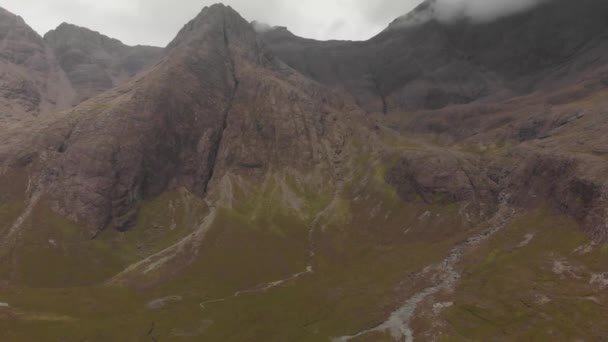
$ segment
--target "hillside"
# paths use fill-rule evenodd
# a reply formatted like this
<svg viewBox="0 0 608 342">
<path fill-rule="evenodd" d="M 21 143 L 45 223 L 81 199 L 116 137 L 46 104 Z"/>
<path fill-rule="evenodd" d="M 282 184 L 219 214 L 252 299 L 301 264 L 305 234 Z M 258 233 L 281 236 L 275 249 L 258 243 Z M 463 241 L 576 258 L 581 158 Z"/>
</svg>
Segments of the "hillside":
<svg viewBox="0 0 608 342">
<path fill-rule="evenodd" d="M 463 18 L 447 22 L 433 16 L 436 1 L 428 0 L 367 42 L 317 41 L 297 37 L 284 28 L 246 21 L 231 7 L 219 4 L 207 7 L 181 29 L 167 48 L 133 47 L 84 28 L 64 24 L 41 39 L 19 17 L 1 11 L 0 25 L 19 46 L 35 46 L 35 58 L 7 59 L 4 68 L 35 80 L 47 80 L 55 74 L 40 74 L 30 61 L 46 61 L 65 83 L 49 83 L 48 95 L 72 88 L 57 108 L 23 105 L 32 98 L 0 94 L 5 107 L 28 116 L 0 127 L 0 329 L 10 341 L 78 340 L 93 341 L 419 341 L 601 340 L 606 334 L 608 235 L 608 158 L 605 40 L 608 6 L 599 0 L 555 0 L 483 23 Z"/>
</svg>

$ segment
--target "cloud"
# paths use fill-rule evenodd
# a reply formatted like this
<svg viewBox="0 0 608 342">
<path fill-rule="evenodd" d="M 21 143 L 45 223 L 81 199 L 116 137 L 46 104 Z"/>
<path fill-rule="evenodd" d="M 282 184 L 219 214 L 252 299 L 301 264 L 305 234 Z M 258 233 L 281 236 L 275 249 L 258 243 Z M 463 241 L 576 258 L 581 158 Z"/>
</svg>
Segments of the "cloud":
<svg viewBox="0 0 608 342">
<path fill-rule="evenodd" d="M 534 7 L 547 0 L 431 0 L 428 7 L 421 11 L 405 16 L 404 24 L 414 24 L 432 19 L 438 20 L 442 22 L 449 22 L 461 19 L 467 19 L 476 22 L 486 22 L 527 10 Z"/>
<path fill-rule="evenodd" d="M 450 20 L 460 16 L 476 21 L 491 21 L 501 17 L 510 15 L 527 10 L 546 0 L 456 0 L 438 0 L 437 7 L 439 18 L 445 20 Z"/>
<path fill-rule="evenodd" d="M 261 22 L 253 20 L 251 23 L 255 31 L 259 33 L 264 33 L 269 31 L 276 27 L 274 26 L 272 26 L 266 23 Z"/>
</svg>

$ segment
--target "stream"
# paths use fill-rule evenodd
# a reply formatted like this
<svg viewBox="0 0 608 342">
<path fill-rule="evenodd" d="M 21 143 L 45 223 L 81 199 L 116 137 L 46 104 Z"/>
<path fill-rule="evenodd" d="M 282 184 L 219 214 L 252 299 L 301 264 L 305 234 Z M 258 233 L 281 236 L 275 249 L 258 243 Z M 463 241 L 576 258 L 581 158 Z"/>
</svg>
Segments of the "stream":
<svg viewBox="0 0 608 342">
<path fill-rule="evenodd" d="M 399 341 L 414 342 L 414 333 L 410 323 L 416 312 L 417 307 L 427 298 L 443 290 L 453 289 L 462 276 L 456 268 L 456 266 L 461 259 L 465 252 L 491 237 L 504 228 L 515 217 L 515 210 L 507 205 L 509 196 L 505 194 L 501 194 L 500 199 L 500 206 L 498 212 L 488 221 L 490 227 L 481 233 L 469 238 L 452 249 L 446 258 L 437 265 L 438 271 L 432 278 L 432 285 L 416 293 L 411 297 L 399 308 L 390 315 L 388 319 L 379 325 L 370 329 L 364 330 L 353 335 L 334 338 L 332 342 L 345 342 L 375 332 L 389 332 L 395 340 Z"/>
<path fill-rule="evenodd" d="M 209 300 L 200 303 L 200 308 L 205 309 L 207 305 L 225 301 L 229 299 L 238 297 L 249 294 L 263 293 L 292 281 L 294 281 L 306 275 L 314 273 L 314 261 L 316 254 L 315 250 L 316 248 L 314 240 L 314 235 L 318 228 L 322 228 L 323 226 L 319 224 L 320 220 L 336 205 L 337 195 L 336 195 L 331 203 L 322 211 L 317 214 L 310 225 L 308 233 L 308 244 L 309 252 L 307 265 L 304 271 L 293 274 L 286 278 L 258 285 L 252 288 L 237 291 L 233 295 L 223 298 Z"/>
</svg>

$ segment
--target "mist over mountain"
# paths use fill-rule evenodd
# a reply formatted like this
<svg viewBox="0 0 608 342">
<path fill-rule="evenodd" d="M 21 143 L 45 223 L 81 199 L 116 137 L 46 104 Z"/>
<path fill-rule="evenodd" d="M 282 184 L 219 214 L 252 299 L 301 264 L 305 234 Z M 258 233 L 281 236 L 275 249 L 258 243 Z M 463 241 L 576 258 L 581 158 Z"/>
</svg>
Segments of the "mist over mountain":
<svg viewBox="0 0 608 342">
<path fill-rule="evenodd" d="M 301 39 L 285 29 L 277 28 L 262 34 L 274 52 L 289 65 L 310 77 L 329 85 L 342 85 L 367 111 L 403 111 L 441 108 L 451 104 L 464 104 L 486 99 L 493 101 L 533 92 L 537 90 L 569 84 L 577 77 L 587 77 L 584 70 L 603 71 L 605 46 L 600 38 L 607 30 L 604 14 L 608 9 L 606 4 L 592 0 L 583 5 L 562 0 L 553 0 L 525 11 L 489 22 L 454 21 L 446 22 L 435 20 L 408 25 L 402 25 L 422 13 L 427 13 L 436 4 L 434 0 L 425 2 L 407 16 L 398 19 L 379 35 L 365 42 L 326 42 Z M 579 53 L 580 59 L 572 58 Z"/>
<path fill-rule="evenodd" d="M 511 1 L 497 0 L 431 0 L 426 1 L 406 17 L 411 23 L 421 23 L 430 20 L 437 20 L 446 23 L 448 23 L 463 19 L 478 23 L 483 22 L 489 22 L 504 17 L 529 10 L 540 4 L 552 0 L 515 0 Z"/>
<path fill-rule="evenodd" d="M 602 0 L 492 1 L 427 0 L 367 41 L 320 41 L 297 36 L 287 27 L 247 20 L 232 7 L 217 3 L 193 14 L 166 47 L 132 46 L 87 28 L 65 23 L 41 37 L 21 17 L 0 8 L 0 332 L 7 341 L 285 341 L 415 341 L 490 340 L 595 341 L 608 336 L 605 318 L 608 314 L 608 134 L 608 3 Z M 381 12 L 396 9 L 387 3 Z"/>
</svg>

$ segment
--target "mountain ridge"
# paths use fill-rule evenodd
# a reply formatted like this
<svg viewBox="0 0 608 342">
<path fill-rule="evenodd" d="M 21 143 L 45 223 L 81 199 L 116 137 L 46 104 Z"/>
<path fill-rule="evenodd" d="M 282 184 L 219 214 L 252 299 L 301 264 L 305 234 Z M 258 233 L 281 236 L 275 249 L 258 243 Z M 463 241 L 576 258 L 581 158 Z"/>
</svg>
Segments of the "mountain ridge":
<svg viewBox="0 0 608 342">
<path fill-rule="evenodd" d="M 44 34 L 44 40 L 53 50 L 58 59 L 60 64 L 78 93 L 77 104 L 95 95 L 119 85 L 158 60 L 164 49 L 148 46 L 128 46 L 116 39 L 110 38 L 100 33 L 85 28 L 70 24 L 63 23 L 56 28 Z"/>
<path fill-rule="evenodd" d="M 548 69 L 560 63 L 566 63 L 594 39 L 607 31 L 602 15 L 606 10 L 604 3 L 592 0 L 578 6 L 567 1 L 551 0 L 524 12 L 497 19 L 489 23 L 474 23 L 464 20 L 444 24 L 434 20 L 395 29 L 389 29 L 367 41 L 357 42 L 323 42 L 297 38 L 287 39 L 288 35 L 277 36 L 271 31 L 263 35 L 275 53 L 288 64 L 310 77 L 328 85 L 345 87 L 369 111 L 386 112 L 386 107 L 399 111 L 426 109 L 437 109 L 453 104 L 466 104 L 488 97 L 492 101 L 514 97 L 563 81 L 564 72 Z M 594 56 L 589 58 L 601 59 L 604 47 L 600 45 Z M 492 39 L 505 31 L 505 36 L 501 42 Z M 542 78 L 552 78 L 545 84 L 535 84 Z M 417 10 L 422 11 L 430 5 L 424 3 Z M 568 26 L 568 31 L 559 29 Z M 527 37 L 525 42 L 519 37 Z"/>
<path fill-rule="evenodd" d="M 1 19 L 0 38 L 3 47 L 0 59 L 2 64 L 0 70 L 3 75 L 1 88 L 2 96 L 2 103 L 0 103 L 1 119 L 4 124 L 10 124 L 24 117 L 30 117 L 48 113 L 65 108 L 71 101 L 73 91 L 67 81 L 63 72 L 59 67 L 53 55 L 45 45 L 41 37 L 27 25 L 23 19 L 6 10 L 0 10 Z"/>
<path fill-rule="evenodd" d="M 52 192 L 66 198 L 55 203 L 56 209 L 79 222 L 86 222 L 99 231 L 110 223 L 117 229 L 127 229 L 137 217 L 137 210 L 133 211 L 133 206 L 143 198 L 159 195 L 168 188 L 184 187 L 203 197 L 208 191 L 210 181 L 230 170 L 261 176 L 275 163 L 281 164 L 295 162 L 300 169 L 311 166 L 308 158 L 318 159 L 318 146 L 295 160 L 283 152 L 277 155 L 275 148 L 301 150 L 295 139 L 302 133 L 284 134 L 278 130 L 282 127 L 287 130 L 300 129 L 283 123 L 278 117 L 272 117 L 277 110 L 268 107 L 264 117 L 256 117 L 258 109 L 245 109 L 239 99 L 246 97 L 253 101 L 270 96 L 274 102 L 285 101 L 286 94 L 302 102 L 301 107 L 324 107 L 313 98 L 321 96 L 320 88 L 286 69 L 264 52 L 249 24 L 230 8 L 217 5 L 203 10 L 199 16 L 184 27 L 167 49 L 166 55 L 157 65 L 133 80 L 102 97 L 98 105 L 95 99 L 61 116 L 56 122 L 74 120 L 59 146 L 49 148 L 57 151 L 57 165 L 50 168 Z M 225 139 L 228 134 L 241 140 L 248 139 L 252 147 L 224 148 Z M 228 129 L 234 111 L 243 116 L 238 124 L 246 132 L 239 134 Z M 280 146 L 255 149 L 256 145 L 265 144 L 265 140 L 277 138 L 281 134 Z M 250 93 L 240 89 L 242 83 L 250 83 L 247 89 L 260 88 L 261 93 Z M 311 147 L 315 146 L 320 136 L 308 141 Z M 297 84 L 302 90 L 295 91 L 292 84 Z M 93 156 L 104 163 L 89 160 Z M 301 118 L 306 128 L 308 118 Z M 149 138 L 138 141 L 137 136 Z M 260 101 L 261 109 L 267 105 Z M 265 72 L 254 70 L 263 67 Z M 330 107 L 331 101 L 324 99 Z M 294 123 L 301 119 L 294 117 Z"/>
</svg>

